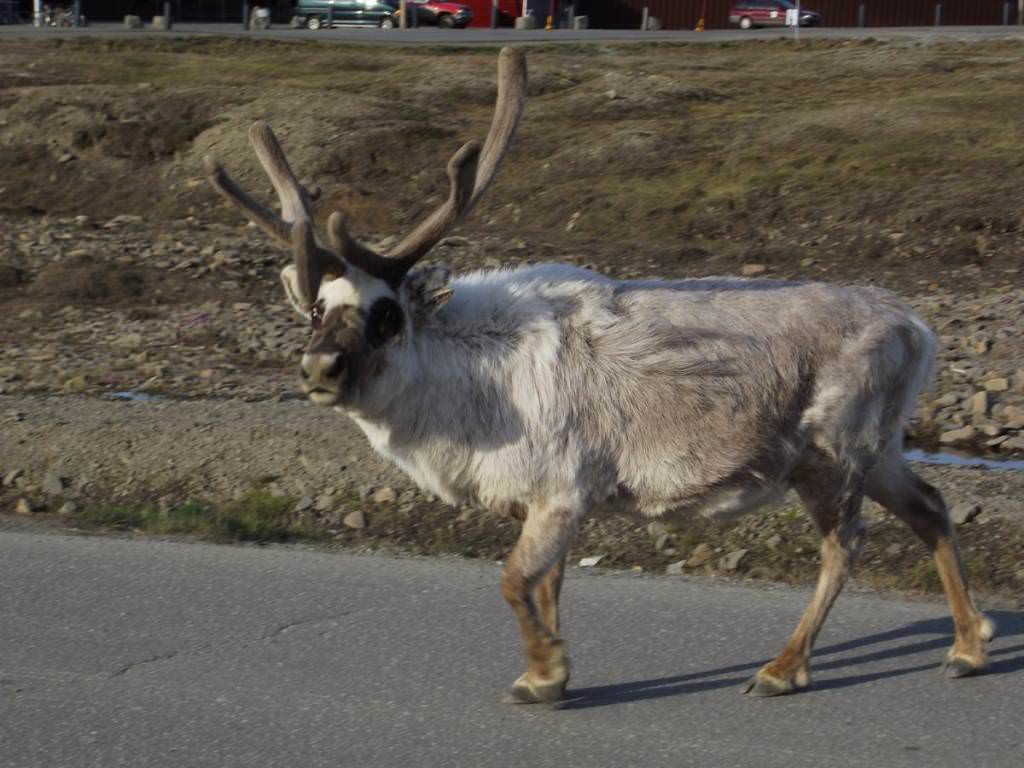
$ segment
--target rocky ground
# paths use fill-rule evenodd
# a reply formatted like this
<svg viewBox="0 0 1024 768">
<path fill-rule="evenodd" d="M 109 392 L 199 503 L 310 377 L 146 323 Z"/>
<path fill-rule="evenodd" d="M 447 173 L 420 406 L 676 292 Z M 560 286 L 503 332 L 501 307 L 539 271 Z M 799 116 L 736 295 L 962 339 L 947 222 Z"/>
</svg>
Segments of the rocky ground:
<svg viewBox="0 0 1024 768">
<path fill-rule="evenodd" d="M 312 411 L 296 398 L 295 363 L 307 333 L 282 301 L 277 276 L 288 257 L 217 201 L 201 179 L 200 157 L 213 150 L 258 194 L 266 188 L 243 137 L 252 118 L 270 118 L 308 184 L 321 188 L 321 215 L 343 206 L 362 238 L 384 244 L 439 201 L 443 161 L 459 142 L 486 129 L 493 89 L 493 52 L 412 52 L 265 43 L 82 41 L 78 43 L 4 43 L 11 78 L 0 85 L 0 496 L 7 511 L 63 514 L 77 522 L 166 531 L 196 502 L 206 511 L 263 506 L 281 535 L 316 535 L 356 546 L 397 546 L 499 557 L 514 538 L 514 524 L 425 499 L 366 451 L 362 438 L 333 416 Z M 459 270 L 559 259 L 622 277 L 734 274 L 880 284 L 898 291 L 941 336 L 936 388 L 923 396 L 908 435 L 911 445 L 929 450 L 954 449 L 999 460 L 1024 456 L 1024 215 L 1015 201 L 1024 180 L 1019 150 L 1024 54 L 1007 44 L 866 43 L 560 48 L 531 54 L 531 105 L 500 180 L 470 221 L 431 255 Z M 634 521 L 595 521 L 583 532 L 579 551 L 613 565 L 701 570 L 766 578 L 809 579 L 816 559 L 813 533 L 790 504 L 775 513 L 728 526 L 693 520 L 649 528 Z M 1012 596 L 1024 586 L 1020 472 L 924 468 L 957 508 L 973 580 L 989 591 Z M 878 584 L 931 590 L 938 584 L 919 548 L 891 522 L 874 514 L 864 573 Z M 801 72 L 793 83 L 772 73 Z"/>
</svg>

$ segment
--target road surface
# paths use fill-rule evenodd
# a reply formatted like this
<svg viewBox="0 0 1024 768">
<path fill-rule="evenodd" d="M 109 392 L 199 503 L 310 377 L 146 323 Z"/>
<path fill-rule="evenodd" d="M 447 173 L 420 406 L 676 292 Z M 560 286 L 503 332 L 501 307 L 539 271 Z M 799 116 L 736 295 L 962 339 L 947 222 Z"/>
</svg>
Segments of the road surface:
<svg viewBox="0 0 1024 768">
<path fill-rule="evenodd" d="M 814 691 L 779 699 L 749 699 L 738 693 L 742 683 L 781 642 L 805 606 L 805 590 L 761 588 L 678 578 L 572 571 L 566 583 L 566 630 L 575 664 L 572 699 L 559 710 L 499 705 L 498 696 L 520 671 L 513 620 L 497 592 L 498 565 L 490 563 L 352 555 L 285 547 L 232 546 L 0 531 L 0 764 L 5 768 L 263 766 L 444 767 L 579 766 L 748 766 L 755 767 L 1018 766 L 1024 750 L 1024 613 L 993 611 L 1002 631 L 994 644 L 990 676 L 950 682 L 936 672 L 951 635 L 943 606 L 848 593 L 841 598 L 819 644 Z"/>
<path fill-rule="evenodd" d="M 352 44 L 411 45 L 497 45 L 511 43 L 620 43 L 661 42 L 714 43 L 763 39 L 791 38 L 793 30 L 777 29 L 741 30 L 737 29 L 711 30 L 699 33 L 687 30 L 665 30 L 644 32 L 639 30 L 546 30 L 478 29 L 450 30 L 427 27 L 411 30 L 388 30 L 351 28 L 314 31 L 277 26 L 267 30 L 244 31 L 239 24 L 197 23 L 179 23 L 170 31 L 149 29 L 131 30 L 118 23 L 100 22 L 80 29 L 35 28 L 28 24 L 0 25 L 0 39 L 34 39 L 87 37 L 120 38 L 201 36 L 234 36 L 295 41 L 313 41 Z M 872 38 L 880 40 L 910 39 L 923 42 L 942 40 L 982 41 L 987 40 L 1024 39 L 1024 27 L 1011 26 L 878 27 L 858 28 L 829 27 L 799 30 L 801 39 L 855 39 Z"/>
</svg>

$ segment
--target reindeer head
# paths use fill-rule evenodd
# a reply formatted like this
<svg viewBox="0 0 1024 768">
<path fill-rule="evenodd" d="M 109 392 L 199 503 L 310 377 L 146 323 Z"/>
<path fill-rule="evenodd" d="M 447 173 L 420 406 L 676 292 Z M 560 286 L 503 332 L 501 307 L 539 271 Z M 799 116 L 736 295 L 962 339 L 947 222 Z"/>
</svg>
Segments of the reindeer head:
<svg viewBox="0 0 1024 768">
<path fill-rule="evenodd" d="M 439 268 L 413 270 L 414 265 L 469 212 L 491 181 L 507 149 L 523 109 L 527 81 L 525 56 L 512 48 L 504 48 L 499 56 L 497 101 L 491 128 L 482 147 L 477 141 L 468 142 L 453 155 L 446 168 L 451 190 L 446 201 L 387 253 L 379 253 L 350 237 L 341 213 L 335 210 L 328 219 L 326 240 L 315 233 L 311 197 L 297 179 L 271 129 L 260 121 L 250 128 L 250 141 L 280 200 L 281 212 L 279 216 L 241 190 L 212 156 L 204 158 L 211 184 L 230 202 L 275 240 L 293 249 L 294 264 L 285 267 L 280 276 L 290 303 L 311 323 L 312 338 L 302 359 L 301 370 L 304 390 L 315 404 L 334 405 L 349 402 L 387 366 L 388 353 L 413 333 L 416 318 L 431 314 L 451 297 L 446 270 Z"/>
</svg>

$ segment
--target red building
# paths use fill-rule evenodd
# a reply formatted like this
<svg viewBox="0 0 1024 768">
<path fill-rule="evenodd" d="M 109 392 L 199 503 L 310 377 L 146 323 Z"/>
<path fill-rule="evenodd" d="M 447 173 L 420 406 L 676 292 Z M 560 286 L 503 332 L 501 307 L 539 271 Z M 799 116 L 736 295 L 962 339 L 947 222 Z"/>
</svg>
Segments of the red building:
<svg viewBox="0 0 1024 768">
<path fill-rule="evenodd" d="M 857 26 L 862 5 L 865 26 L 928 26 L 935 23 L 936 5 L 942 3 L 941 19 L 943 25 L 1002 25 L 1005 12 L 1010 24 L 1017 22 L 1017 0 L 802 0 L 801 5 L 822 14 L 824 26 Z M 577 0 L 577 14 L 589 15 L 592 28 L 640 28 L 643 8 L 647 7 L 651 15 L 659 19 L 665 29 L 693 29 L 703 16 L 706 28 L 728 28 L 731 0 Z"/>
</svg>

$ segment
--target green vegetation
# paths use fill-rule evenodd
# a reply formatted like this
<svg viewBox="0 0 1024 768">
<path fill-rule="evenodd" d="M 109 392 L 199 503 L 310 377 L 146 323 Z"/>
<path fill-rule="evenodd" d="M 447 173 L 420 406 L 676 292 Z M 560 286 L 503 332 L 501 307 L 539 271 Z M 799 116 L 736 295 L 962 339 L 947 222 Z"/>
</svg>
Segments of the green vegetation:
<svg viewBox="0 0 1024 768">
<path fill-rule="evenodd" d="M 74 519 L 100 526 L 156 534 L 192 534 L 210 538 L 243 541 L 262 541 L 315 540 L 324 538 L 323 530 L 294 520 L 291 513 L 295 503 L 294 498 L 275 496 L 262 489 L 255 489 L 238 499 L 217 506 L 190 500 L 178 506 L 164 507 L 148 503 L 105 504 L 91 505 L 74 515 Z"/>
</svg>

